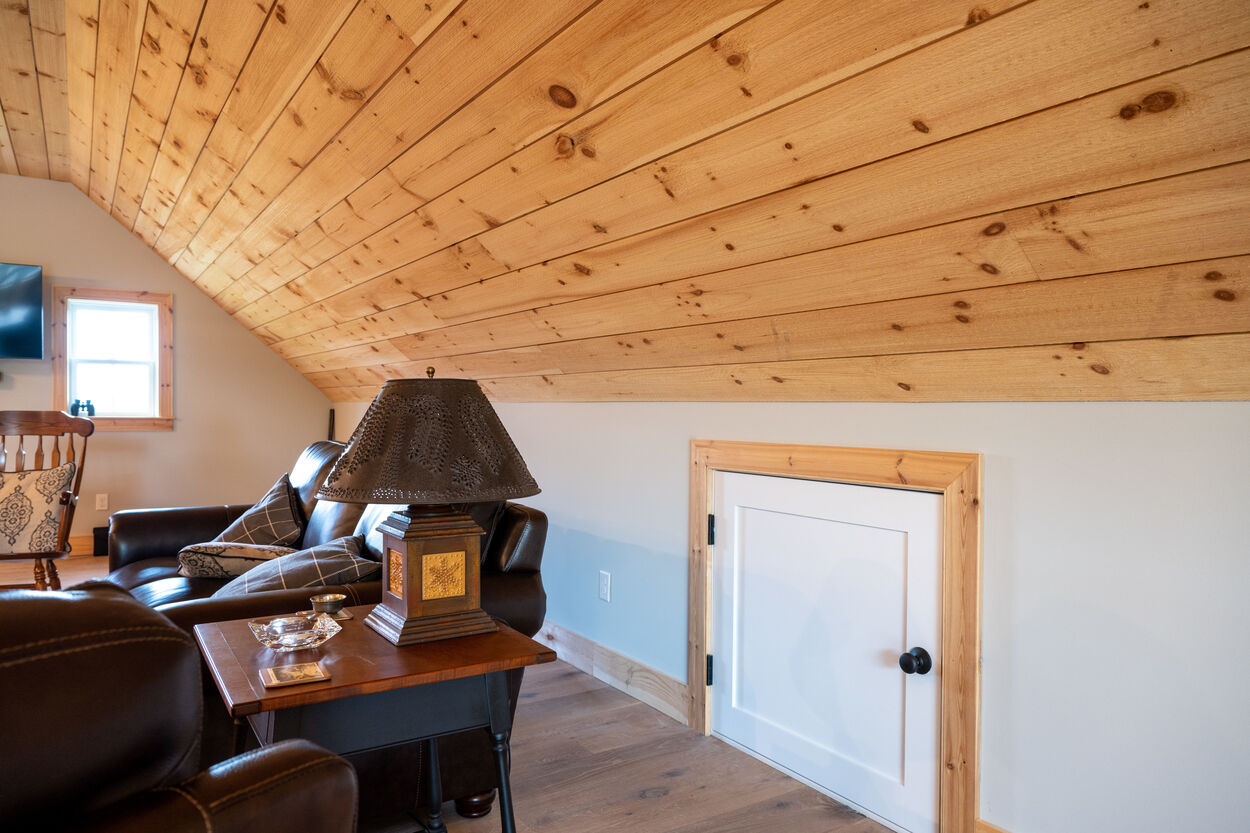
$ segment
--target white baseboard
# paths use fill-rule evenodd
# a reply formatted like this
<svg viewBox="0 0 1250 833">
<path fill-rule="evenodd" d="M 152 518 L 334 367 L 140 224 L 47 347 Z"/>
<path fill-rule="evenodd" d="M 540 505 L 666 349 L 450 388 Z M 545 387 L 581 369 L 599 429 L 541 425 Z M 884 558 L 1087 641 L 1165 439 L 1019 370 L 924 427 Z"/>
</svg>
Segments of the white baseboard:
<svg viewBox="0 0 1250 833">
<path fill-rule="evenodd" d="M 534 639 L 556 650 L 559 659 L 654 708 L 684 725 L 688 725 L 687 716 L 689 706 L 686 684 L 558 625 L 546 622 Z"/>
</svg>

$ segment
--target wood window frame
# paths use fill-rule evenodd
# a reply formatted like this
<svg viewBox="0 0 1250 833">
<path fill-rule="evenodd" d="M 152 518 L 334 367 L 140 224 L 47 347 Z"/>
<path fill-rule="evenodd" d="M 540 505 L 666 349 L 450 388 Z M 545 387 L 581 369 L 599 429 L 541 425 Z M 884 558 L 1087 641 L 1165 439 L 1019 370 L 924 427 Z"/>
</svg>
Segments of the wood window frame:
<svg viewBox="0 0 1250 833">
<path fill-rule="evenodd" d="M 691 443 L 690 540 L 688 603 L 688 725 L 705 734 L 710 731 L 710 701 L 704 681 L 711 625 L 712 560 L 708 551 L 707 516 L 714 511 L 713 477 L 716 471 L 771 475 L 935 492 L 943 494 L 943 574 L 941 596 L 942 638 L 942 668 L 940 732 L 939 833 L 971 833 L 988 829 L 977 817 L 979 806 L 981 540 L 982 460 L 978 454 L 753 443 L 694 439 Z"/>
<path fill-rule="evenodd" d="M 174 420 L 173 403 L 173 295 L 169 293 L 59 286 L 54 286 L 52 310 L 52 408 L 68 412 L 68 355 L 67 304 L 70 299 L 130 303 L 151 304 L 157 307 L 159 347 L 158 352 L 158 415 L 154 417 L 91 417 L 98 431 L 173 431 Z"/>
</svg>

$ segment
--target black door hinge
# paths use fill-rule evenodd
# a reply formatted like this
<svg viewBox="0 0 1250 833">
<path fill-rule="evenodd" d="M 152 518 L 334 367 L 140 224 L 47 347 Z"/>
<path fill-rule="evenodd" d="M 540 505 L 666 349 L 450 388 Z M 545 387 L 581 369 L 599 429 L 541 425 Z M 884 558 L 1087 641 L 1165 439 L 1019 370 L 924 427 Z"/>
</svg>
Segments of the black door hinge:
<svg viewBox="0 0 1250 833">
<path fill-rule="evenodd" d="M 715 515 L 709 513 L 707 517 L 707 545 L 712 547 L 715 543 Z"/>
<path fill-rule="evenodd" d="M 709 653 L 706 657 L 706 686 L 713 686 L 713 656 Z"/>
</svg>

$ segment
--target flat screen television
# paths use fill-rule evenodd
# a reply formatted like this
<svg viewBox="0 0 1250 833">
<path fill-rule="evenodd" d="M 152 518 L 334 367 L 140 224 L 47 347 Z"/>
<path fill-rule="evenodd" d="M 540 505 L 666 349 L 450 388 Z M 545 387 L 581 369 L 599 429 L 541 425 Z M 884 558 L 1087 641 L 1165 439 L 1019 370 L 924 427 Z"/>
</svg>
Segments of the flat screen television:
<svg viewBox="0 0 1250 833">
<path fill-rule="evenodd" d="M 5 263 L 0 263 L 0 358 L 14 358 L 43 359 L 44 355 L 44 322 L 42 272 L 41 266 Z"/>
</svg>

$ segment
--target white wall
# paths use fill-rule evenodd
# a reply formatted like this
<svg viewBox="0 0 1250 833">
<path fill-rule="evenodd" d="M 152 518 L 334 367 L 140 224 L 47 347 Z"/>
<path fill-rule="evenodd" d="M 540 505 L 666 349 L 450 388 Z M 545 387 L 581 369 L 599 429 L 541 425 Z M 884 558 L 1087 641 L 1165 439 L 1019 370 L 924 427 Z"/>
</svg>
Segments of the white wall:
<svg viewBox="0 0 1250 833">
<path fill-rule="evenodd" d="M 174 294 L 174 431 L 158 432 L 97 432 L 91 437 L 73 535 L 89 535 L 93 527 L 106 525 L 108 512 L 94 510 L 94 494 L 109 493 L 111 510 L 140 507 L 252 502 L 289 468 L 305 444 L 326 437 L 329 403 L 324 395 L 107 214 L 69 184 L 0 175 L 0 261 L 42 265 L 44 270 L 45 308 L 50 320 L 50 286 L 59 285 L 170 292 Z M 0 409 L 49 409 L 52 403 L 51 361 L 0 359 Z"/>
<path fill-rule="evenodd" d="M 679 679 L 685 679 L 688 463 L 691 438 L 980 452 L 985 456 L 981 817 L 1013 833 L 1240 831 L 1250 815 L 1250 719 L 1247 715 L 1250 663 L 1242 658 L 1250 629 L 1250 403 L 1106 404 L 499 404 L 496 408 L 544 491 L 528 501 L 550 513 L 551 533 L 543 562 L 550 620 Z M 597 600 L 598 570 L 613 573 L 612 603 Z"/>
</svg>

